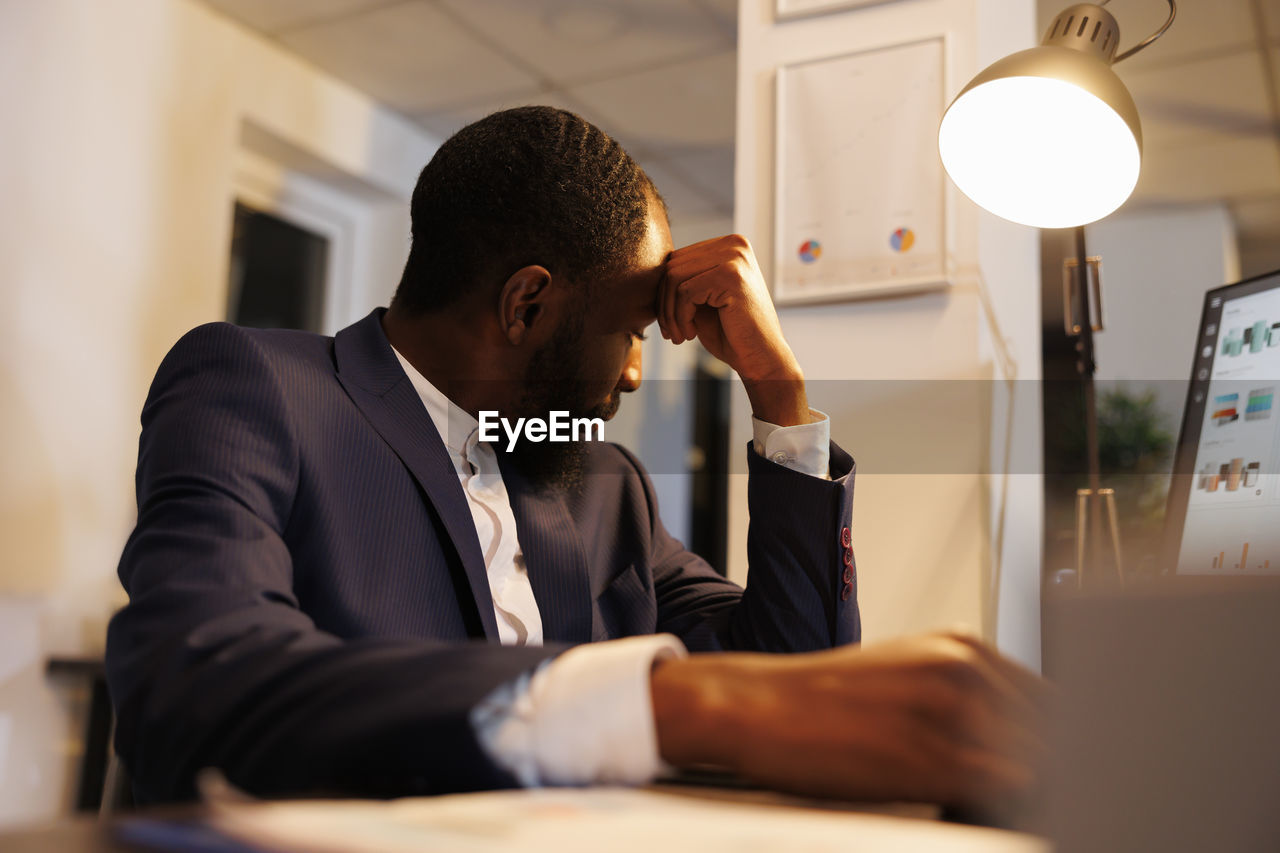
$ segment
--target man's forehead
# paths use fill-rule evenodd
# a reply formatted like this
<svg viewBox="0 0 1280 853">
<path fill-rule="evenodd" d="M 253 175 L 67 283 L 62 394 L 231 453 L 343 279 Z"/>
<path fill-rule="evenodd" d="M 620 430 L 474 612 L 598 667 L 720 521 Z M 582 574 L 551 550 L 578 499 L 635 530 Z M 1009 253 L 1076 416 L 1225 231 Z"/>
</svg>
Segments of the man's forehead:
<svg viewBox="0 0 1280 853">
<path fill-rule="evenodd" d="M 648 219 L 645 236 L 638 254 L 639 265 L 652 280 L 651 285 L 654 290 L 665 272 L 666 262 L 674 248 L 666 214 L 660 209 L 651 209 L 652 211 Z"/>
<path fill-rule="evenodd" d="M 673 248 L 667 217 L 660 204 L 651 204 L 650 210 L 641 239 L 636 245 L 629 267 L 613 280 L 613 284 L 609 288 L 614 296 L 607 301 L 633 318 L 627 322 L 634 322 L 634 315 L 653 312 L 659 286 L 665 273 L 666 261 Z"/>
<path fill-rule="evenodd" d="M 653 307 L 657 298 L 659 287 L 665 274 L 665 265 L 666 253 L 657 257 L 656 263 L 640 266 L 623 282 L 619 300 L 620 306 L 629 311 L 642 311 Z"/>
<path fill-rule="evenodd" d="M 615 279 L 611 289 L 613 296 L 602 304 L 605 313 L 622 318 L 629 324 L 634 324 L 641 315 L 653 315 L 660 286 L 665 274 L 665 254 L 658 257 L 656 264 L 638 263 L 630 271 Z"/>
<path fill-rule="evenodd" d="M 652 267 L 664 265 L 668 256 L 674 248 L 667 215 L 660 205 L 651 203 L 644 234 L 637 253 L 639 264 L 644 267 Z"/>
</svg>

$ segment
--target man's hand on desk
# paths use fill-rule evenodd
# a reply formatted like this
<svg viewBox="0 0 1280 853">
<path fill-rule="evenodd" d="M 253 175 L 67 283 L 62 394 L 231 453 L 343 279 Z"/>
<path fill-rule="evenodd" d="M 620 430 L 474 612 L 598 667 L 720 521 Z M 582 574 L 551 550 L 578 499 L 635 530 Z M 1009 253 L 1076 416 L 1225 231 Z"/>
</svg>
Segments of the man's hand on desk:
<svg viewBox="0 0 1280 853">
<path fill-rule="evenodd" d="M 973 638 L 942 633 L 875 645 L 788 656 L 748 654 L 706 655 L 660 663 L 652 674 L 652 696 L 660 754 L 673 766 L 711 765 L 732 770 L 748 780 L 795 793 L 867 801 L 903 800 L 981 807 L 1030 793 L 1043 751 L 1040 722 L 1048 688 L 1041 680 Z"/>
</svg>

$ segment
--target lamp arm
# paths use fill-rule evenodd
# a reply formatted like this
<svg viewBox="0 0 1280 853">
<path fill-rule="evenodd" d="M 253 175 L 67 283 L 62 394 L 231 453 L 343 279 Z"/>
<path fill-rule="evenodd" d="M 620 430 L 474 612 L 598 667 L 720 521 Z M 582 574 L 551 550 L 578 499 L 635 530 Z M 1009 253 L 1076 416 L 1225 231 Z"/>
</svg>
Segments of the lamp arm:
<svg viewBox="0 0 1280 853">
<path fill-rule="evenodd" d="M 1175 0 L 1167 0 L 1170 7 L 1170 13 L 1168 18 L 1160 29 L 1133 47 L 1116 56 L 1111 63 L 1114 64 L 1130 57 L 1149 45 L 1165 33 L 1173 22 L 1176 15 L 1176 9 Z M 1105 6 L 1110 0 L 1099 0 L 1099 6 Z"/>
</svg>

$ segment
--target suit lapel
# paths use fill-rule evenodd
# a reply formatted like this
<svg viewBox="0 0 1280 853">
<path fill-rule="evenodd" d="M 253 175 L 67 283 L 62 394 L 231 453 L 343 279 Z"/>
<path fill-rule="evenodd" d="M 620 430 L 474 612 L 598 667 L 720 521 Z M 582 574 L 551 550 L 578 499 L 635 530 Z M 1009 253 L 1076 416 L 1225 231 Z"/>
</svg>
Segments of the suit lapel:
<svg viewBox="0 0 1280 853">
<path fill-rule="evenodd" d="M 557 494 L 539 493 L 532 490 L 525 479 L 499 456 L 499 463 L 517 524 L 517 531 L 530 582 L 541 616 L 545 642 L 587 643 L 592 637 L 592 603 L 586 561 L 580 537 L 563 498 Z"/>
<path fill-rule="evenodd" d="M 487 639 L 496 643 L 499 638 L 486 569 L 468 504 L 447 451 L 422 402 L 403 371 L 381 328 L 382 308 L 337 334 L 334 341 L 339 381 L 376 430 L 408 468 L 442 520 L 463 565 Z"/>
</svg>

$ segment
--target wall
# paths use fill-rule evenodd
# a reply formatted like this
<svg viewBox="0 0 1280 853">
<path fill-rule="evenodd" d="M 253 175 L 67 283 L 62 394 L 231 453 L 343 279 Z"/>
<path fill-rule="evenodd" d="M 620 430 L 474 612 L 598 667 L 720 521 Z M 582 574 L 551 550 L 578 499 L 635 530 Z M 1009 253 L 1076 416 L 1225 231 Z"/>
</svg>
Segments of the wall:
<svg viewBox="0 0 1280 853">
<path fill-rule="evenodd" d="M 1105 330 L 1096 336 L 1097 379 L 1109 385 L 1120 381 L 1135 390 L 1144 386 L 1154 389 L 1167 426 L 1176 435 L 1179 428 L 1196 346 L 1201 310 L 1206 290 L 1240 279 L 1240 264 L 1232 218 L 1223 204 L 1124 211 L 1087 227 L 1086 251 L 1102 258 L 1103 303 Z"/>
<path fill-rule="evenodd" d="M 866 641 L 965 622 L 1032 665 L 1038 665 L 1040 515 L 1038 387 L 1039 365 L 1038 251 L 1036 231 L 994 220 L 952 190 L 955 272 L 950 290 L 897 298 L 780 309 L 784 330 L 809 378 L 811 404 L 831 414 L 833 437 L 860 461 L 853 521 Z M 751 239 L 764 269 L 771 270 L 774 72 L 778 65 L 946 35 L 948 99 L 990 60 L 1034 43 L 1034 3 L 1011 0 L 903 0 L 779 23 L 773 22 L 773 0 L 745 0 L 740 4 L 738 120 L 735 227 Z M 735 476 L 731 492 L 730 564 L 743 576 L 747 519 L 745 476 Z M 738 393 L 733 447 L 744 446 L 750 429 L 745 398 Z M 842 105 L 853 129 L 857 105 Z"/>
<path fill-rule="evenodd" d="M 140 405 L 159 359 L 179 335 L 196 324 L 224 317 L 233 174 L 239 152 L 246 147 L 355 197 L 362 215 L 382 223 L 356 266 L 349 311 L 358 316 L 388 297 L 405 248 L 404 212 L 408 193 L 437 142 L 352 90 L 189 0 L 0 0 L 0 109 L 7 126 L 0 139 L 0 372 L 4 469 L 0 482 L 0 535 L 7 547 L 0 569 L 0 824 L 52 816 L 65 802 L 75 776 L 67 770 L 79 751 L 78 691 L 43 677 L 43 658 L 50 653 L 93 653 L 101 648 L 104 620 L 123 597 L 114 576 L 115 563 L 134 517 L 132 481 Z"/>
</svg>

